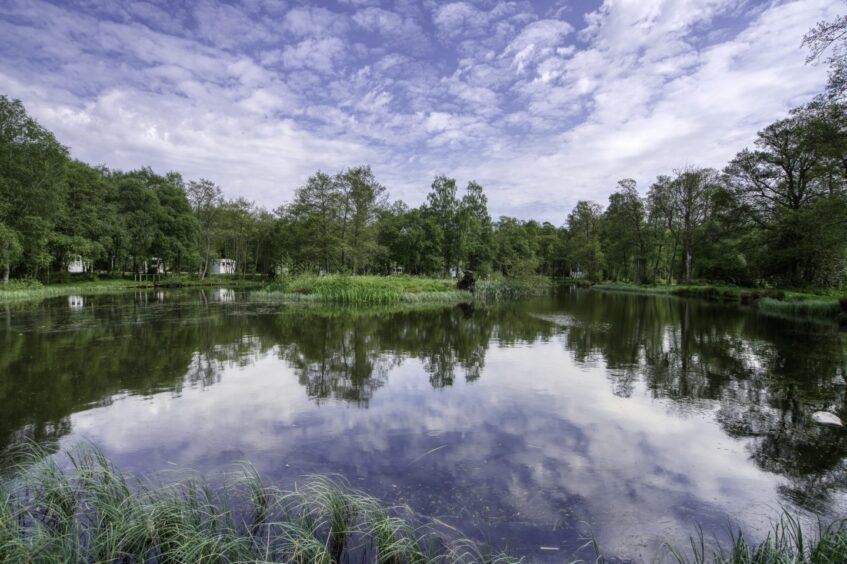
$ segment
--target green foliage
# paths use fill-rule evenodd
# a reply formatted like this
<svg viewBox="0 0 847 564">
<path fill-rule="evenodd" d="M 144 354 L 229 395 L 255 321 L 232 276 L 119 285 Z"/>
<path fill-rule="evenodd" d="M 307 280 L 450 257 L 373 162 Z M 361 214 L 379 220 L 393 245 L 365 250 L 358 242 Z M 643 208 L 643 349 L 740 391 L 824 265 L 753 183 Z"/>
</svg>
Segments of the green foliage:
<svg viewBox="0 0 847 564">
<path fill-rule="evenodd" d="M 763 298 L 757 301 L 757 309 L 762 312 L 771 315 L 794 318 L 819 319 L 834 319 L 840 316 L 842 312 L 841 304 L 834 300 L 802 300 L 782 301 L 770 298 Z"/>
<path fill-rule="evenodd" d="M 679 564 L 833 564 L 842 562 L 847 550 L 847 520 L 838 520 L 826 525 L 819 521 L 816 531 L 808 532 L 799 519 L 787 513 L 783 513 L 761 543 L 750 543 L 740 531 L 732 534 L 730 538 L 729 549 L 718 543 L 707 543 L 701 530 L 690 541 L 688 550 L 666 545 L 667 554 Z"/>
<path fill-rule="evenodd" d="M 441 537 L 433 527 L 393 515 L 396 510 L 384 508 L 379 501 L 340 482 L 320 477 L 308 478 L 291 492 L 264 485 L 253 468 L 247 466 L 239 476 L 215 490 L 198 478 L 162 485 L 126 476 L 113 467 L 100 452 L 87 446 L 63 453 L 63 465 L 36 449 L 23 457 L 17 476 L 0 487 L 0 552 L 5 562 L 270 562 L 295 564 L 338 563 L 360 555 L 368 555 L 377 563 L 424 563 L 446 561 L 462 563 L 518 561 L 465 540 L 453 541 Z"/>
<path fill-rule="evenodd" d="M 568 262 L 572 265 L 572 270 L 586 273 L 587 277 L 593 280 L 602 279 L 606 265 L 605 254 L 601 245 L 602 223 L 602 208 L 597 204 L 586 201 L 580 201 L 569 215 L 567 221 L 569 236 L 567 247 Z"/>
<path fill-rule="evenodd" d="M 551 291 L 552 285 L 549 277 L 533 274 L 517 277 L 493 276 L 477 283 L 473 296 L 478 299 L 496 301 L 512 299 L 523 297 L 547 295 Z"/>
<path fill-rule="evenodd" d="M 27 114 L 21 102 L 0 95 L 0 221 L 5 241 L 0 247 L 3 270 L 8 271 L 17 263 L 25 265 L 30 272 L 37 274 L 39 270 L 49 266 L 52 261 L 49 251 L 50 235 L 61 212 L 64 188 L 63 183 L 64 170 L 68 161 L 67 150 L 46 130 Z"/>
<path fill-rule="evenodd" d="M 464 538 L 444 538 L 434 527 L 397 508 L 387 508 L 376 499 L 349 487 L 344 481 L 311 476 L 288 492 L 265 484 L 251 466 L 215 489 L 197 477 L 161 485 L 122 474 L 96 449 L 85 446 L 63 452 L 61 464 L 37 448 L 21 456 L 15 475 L 0 486 L 0 550 L 6 562 L 257 562 L 276 562 L 292 564 L 335 563 L 366 555 L 369 561 L 384 563 L 513 563 L 521 560 Z M 798 519 L 785 512 L 761 543 L 750 543 L 741 531 L 731 535 L 729 544 L 707 542 L 701 529 L 685 549 L 665 544 L 663 556 L 682 564 L 836 564 L 847 551 L 847 521 L 838 520 L 810 531 Z M 598 562 L 604 560 L 595 542 Z"/>
<path fill-rule="evenodd" d="M 406 276 L 358 276 L 336 275 L 321 276 L 309 275 L 300 275 L 295 277 L 283 276 L 264 288 L 264 292 L 281 294 L 290 298 L 303 297 L 323 302 L 356 305 L 381 304 L 397 304 L 402 302 L 443 301 L 459 301 L 472 299 L 468 293 L 456 291 L 454 284 L 451 280 Z"/>
<path fill-rule="evenodd" d="M 269 212 L 244 199 L 224 200 L 221 188 L 207 179 L 185 182 L 177 172 L 160 175 L 147 168 L 127 172 L 111 171 L 71 160 L 56 139 L 29 117 L 20 102 L 0 97 L 0 278 L 29 277 L 47 281 L 63 277 L 70 262 L 81 259 L 88 271 L 106 273 L 197 272 L 203 279 L 219 258 L 233 259 L 237 274 L 402 274 L 439 276 L 467 269 L 484 278 L 491 273 L 518 278 L 535 275 L 630 283 L 693 283 L 698 280 L 749 287 L 844 288 L 847 283 L 847 179 L 843 156 L 847 147 L 847 110 L 837 99 L 819 97 L 759 132 L 753 148 L 740 151 L 721 174 L 712 169 L 689 167 L 658 177 L 643 198 L 633 179 L 620 180 L 605 209 L 593 201 L 579 201 L 561 226 L 505 216 L 492 221 L 483 187 L 471 180 L 462 193 L 455 178 L 439 175 L 432 181 L 425 203 L 413 209 L 401 202 L 388 205 L 388 192 L 366 165 L 331 174 L 317 171 L 296 192 L 293 201 Z M 326 291 L 334 300 L 367 302 L 400 300 L 393 288 L 353 284 Z M 831 37 L 821 27 L 811 45 Z"/>
</svg>

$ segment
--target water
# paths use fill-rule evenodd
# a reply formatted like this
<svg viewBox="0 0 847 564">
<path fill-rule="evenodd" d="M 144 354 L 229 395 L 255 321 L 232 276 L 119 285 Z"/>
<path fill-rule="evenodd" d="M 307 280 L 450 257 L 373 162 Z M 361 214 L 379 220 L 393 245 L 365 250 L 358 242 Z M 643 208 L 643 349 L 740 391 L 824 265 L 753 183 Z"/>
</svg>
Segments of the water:
<svg viewBox="0 0 847 564">
<path fill-rule="evenodd" d="M 829 409 L 846 420 L 847 335 L 835 327 L 767 318 L 743 308 L 661 297 L 565 290 L 554 297 L 489 308 L 440 306 L 410 311 L 332 309 L 261 303 L 230 290 L 174 291 L 54 299 L 33 308 L 0 310 L 0 449 L 31 438 L 55 450 L 86 440 L 98 444 L 121 469 L 142 474 L 192 468 L 215 480 L 233 470 L 235 461 L 250 460 L 267 480 L 288 488 L 305 475 L 334 473 L 390 504 L 408 504 L 416 513 L 457 527 L 469 536 L 541 560 L 566 561 L 593 536 L 605 552 L 636 561 L 650 561 L 665 540 L 684 544 L 697 525 L 719 536 L 732 524 L 759 538 L 782 506 L 807 517 L 847 515 L 847 432 L 813 422 L 812 412 Z"/>
</svg>

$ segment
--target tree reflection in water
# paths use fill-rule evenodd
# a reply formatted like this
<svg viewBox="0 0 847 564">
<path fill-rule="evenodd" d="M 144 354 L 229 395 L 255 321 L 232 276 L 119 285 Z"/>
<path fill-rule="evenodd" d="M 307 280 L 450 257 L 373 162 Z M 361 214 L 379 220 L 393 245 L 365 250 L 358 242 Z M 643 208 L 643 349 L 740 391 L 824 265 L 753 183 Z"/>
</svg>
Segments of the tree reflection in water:
<svg viewBox="0 0 847 564">
<path fill-rule="evenodd" d="M 678 411 L 713 412 L 725 433 L 733 437 L 750 438 L 750 456 L 761 469 L 787 477 L 782 494 L 795 503 L 816 511 L 826 507 L 832 492 L 846 488 L 847 432 L 812 422 L 811 413 L 824 409 L 834 410 L 845 421 L 845 337 L 834 327 L 766 318 L 740 308 L 658 296 L 566 291 L 555 299 L 495 307 L 433 307 L 411 310 L 359 310 L 296 308 L 251 302 L 230 294 L 221 302 L 214 293 L 141 293 L 137 295 L 90 297 L 82 308 L 69 308 L 66 299 L 45 302 L 36 309 L 5 310 L 0 345 L 0 443 L 4 447 L 27 438 L 50 444 L 71 431 L 70 415 L 78 411 L 105 404 L 122 395 L 181 394 L 184 387 L 213 387 L 225 366 L 247 367 L 260 358 L 273 354 L 293 367 L 306 394 L 318 402 L 345 402 L 365 409 L 396 368 L 408 359 L 419 359 L 433 388 L 449 387 L 459 378 L 471 383 L 484 376 L 486 355 L 492 348 L 559 340 L 579 364 L 604 367 L 614 394 L 629 398 L 640 385 L 656 398 L 667 398 Z"/>
</svg>

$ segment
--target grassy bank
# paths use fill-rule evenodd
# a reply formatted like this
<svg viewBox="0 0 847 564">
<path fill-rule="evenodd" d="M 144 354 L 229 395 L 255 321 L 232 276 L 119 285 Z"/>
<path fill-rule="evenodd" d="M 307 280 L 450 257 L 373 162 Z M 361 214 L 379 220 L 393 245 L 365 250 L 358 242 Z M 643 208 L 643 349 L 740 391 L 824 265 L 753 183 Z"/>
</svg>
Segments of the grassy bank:
<svg viewBox="0 0 847 564">
<path fill-rule="evenodd" d="M 147 289 L 161 287 L 168 287 L 172 288 L 189 287 L 226 286 L 230 288 L 258 288 L 262 282 L 257 279 L 241 279 L 236 276 L 211 275 L 201 280 L 196 275 L 161 275 L 154 280 L 136 280 L 119 278 L 96 280 L 71 280 L 49 284 L 31 281 L 11 281 L 7 284 L 0 283 L 0 303 L 35 301 L 55 297 L 74 295 L 87 295 L 115 293 L 135 289 Z"/>
<path fill-rule="evenodd" d="M 552 286 L 549 278 L 538 276 L 516 278 L 492 277 L 478 281 L 474 293 L 456 290 L 456 280 L 405 276 L 357 276 L 331 275 L 325 276 L 301 275 L 294 277 L 284 277 L 266 286 L 256 294 L 291 301 L 311 301 L 355 305 L 414 303 L 454 303 L 475 300 L 496 301 L 549 293 Z"/>
<path fill-rule="evenodd" d="M 525 561 L 463 538 L 454 528 L 416 516 L 409 508 L 388 508 L 372 497 L 352 489 L 339 479 L 308 478 L 288 492 L 265 484 L 249 465 L 216 490 L 197 477 L 163 485 L 125 475 L 112 466 L 101 453 L 87 446 L 62 453 L 57 459 L 32 450 L 19 459 L 13 473 L 0 484 L 0 554 L 4 563 L 156 562 L 207 562 L 212 563 L 263 562 L 336 564 L 340 562 L 387 563 L 508 563 Z M 666 546 L 654 561 L 687 563 L 836 564 L 847 554 L 847 524 L 842 520 L 809 532 L 798 520 L 785 513 L 762 543 L 750 543 L 739 533 L 724 547 L 706 541 L 701 533 L 684 549 Z M 598 554 L 595 562 L 606 561 Z"/>
<path fill-rule="evenodd" d="M 761 289 L 714 285 L 647 286 L 637 285 L 604 283 L 592 285 L 592 289 L 614 292 L 625 292 L 654 295 L 659 294 L 699 298 L 712 301 L 733 302 L 752 306 L 764 314 L 781 317 L 837 321 L 847 319 L 847 296 L 839 296 L 835 291 L 822 291 L 818 292 L 774 289 Z"/>
<path fill-rule="evenodd" d="M 258 292 L 265 297 L 291 301 L 306 301 L 352 305 L 368 305 L 433 302 L 454 303 L 471 300 L 471 295 L 467 292 L 456 290 L 454 281 L 447 279 L 440 279 L 406 276 L 357 276 L 331 275 L 325 276 L 301 275 L 293 277 L 281 277 Z"/>
</svg>

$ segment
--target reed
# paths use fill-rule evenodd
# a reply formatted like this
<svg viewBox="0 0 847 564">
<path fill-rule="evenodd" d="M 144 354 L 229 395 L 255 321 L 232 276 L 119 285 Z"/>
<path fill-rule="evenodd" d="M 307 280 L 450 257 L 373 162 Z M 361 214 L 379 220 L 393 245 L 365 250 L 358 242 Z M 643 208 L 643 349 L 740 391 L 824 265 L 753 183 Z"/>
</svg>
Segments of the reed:
<svg viewBox="0 0 847 564">
<path fill-rule="evenodd" d="M 476 562 L 516 563 L 514 558 L 485 549 L 469 541 L 448 540 L 439 535 L 433 527 L 396 516 L 375 499 L 353 489 L 340 479 L 309 478 L 289 492 L 263 484 L 258 474 L 249 466 L 214 492 L 204 481 L 194 478 L 163 486 L 126 476 L 113 467 L 98 450 L 85 445 L 53 458 L 36 448 L 19 459 L 15 477 L 7 479 L 0 488 L 0 554 L 4 563 L 46 562 L 145 562 L 168 563 L 199 562 L 279 562 L 297 564 L 333 564 L 344 561 L 393 563 Z"/>
<path fill-rule="evenodd" d="M 548 277 L 537 275 L 528 275 L 519 277 L 513 277 L 493 276 L 477 282 L 474 292 L 474 298 L 489 301 L 498 301 L 535 296 L 547 295 L 552 290 L 552 282 Z"/>
<path fill-rule="evenodd" d="M 787 512 L 783 512 L 779 518 L 772 526 L 764 541 L 757 543 L 750 543 L 741 532 L 730 533 L 728 546 L 717 541 L 707 542 L 701 529 L 690 540 L 689 545 L 686 549 L 665 545 L 666 555 L 679 564 L 836 564 L 843 563 L 847 554 L 847 520 L 839 520 L 826 525 L 819 521 L 814 529 L 810 531 L 804 527 L 800 520 Z"/>
<path fill-rule="evenodd" d="M 4 563 L 148 562 L 165 564 L 191 562 L 223 563 L 274 562 L 293 564 L 336 564 L 340 562 L 370 562 L 387 564 L 476 563 L 509 564 L 523 561 L 470 540 L 443 534 L 404 508 L 386 508 L 376 499 L 353 489 L 341 477 L 310 477 L 288 492 L 263 483 L 258 473 L 247 464 L 216 490 L 197 477 L 163 485 L 121 473 L 96 449 L 85 444 L 53 456 L 34 446 L 16 456 L 12 471 L 0 484 L 0 554 Z M 701 529 L 692 537 L 687 547 L 664 546 L 654 561 L 684 564 L 839 564 L 847 552 L 847 519 L 809 529 L 798 519 L 785 511 L 762 542 L 752 543 L 740 532 L 729 534 L 729 542 L 707 541 Z M 592 541 L 597 563 L 605 561 L 596 542 Z"/>
<path fill-rule="evenodd" d="M 841 313 L 842 309 L 839 303 L 833 300 L 800 300 L 782 301 L 770 298 L 762 298 L 756 302 L 756 306 L 759 311 L 766 314 L 776 316 L 806 319 L 822 319 L 829 320 L 836 319 Z"/>
<path fill-rule="evenodd" d="M 370 305 L 439 302 L 453 302 L 468 301 L 472 298 L 469 293 L 456 290 L 452 280 L 404 276 L 358 276 L 332 275 L 324 276 L 302 275 L 295 277 L 282 277 L 267 286 L 257 293 L 282 300 L 332 303 L 348 305 Z"/>
</svg>

